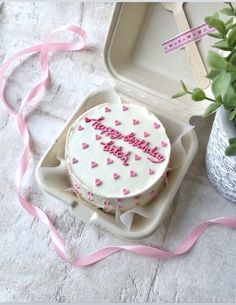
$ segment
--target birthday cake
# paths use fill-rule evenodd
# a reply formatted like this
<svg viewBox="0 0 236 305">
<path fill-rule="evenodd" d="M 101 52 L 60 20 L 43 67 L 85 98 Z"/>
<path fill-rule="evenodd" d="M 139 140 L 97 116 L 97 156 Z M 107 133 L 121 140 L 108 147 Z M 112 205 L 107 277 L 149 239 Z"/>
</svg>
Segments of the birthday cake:
<svg viewBox="0 0 236 305">
<path fill-rule="evenodd" d="M 72 125 L 69 129 L 66 142 L 65 153 L 65 157 L 69 176 L 74 190 L 78 197 L 82 197 L 88 202 L 97 207 L 104 209 L 104 211 L 113 213 L 118 209 L 122 212 L 126 211 L 134 207 L 144 206 L 157 196 L 164 182 L 164 178 L 168 167 L 171 149 L 169 140 L 164 127 L 157 117 L 145 108 L 132 104 L 110 103 L 104 103 L 90 109 L 79 117 Z"/>
</svg>

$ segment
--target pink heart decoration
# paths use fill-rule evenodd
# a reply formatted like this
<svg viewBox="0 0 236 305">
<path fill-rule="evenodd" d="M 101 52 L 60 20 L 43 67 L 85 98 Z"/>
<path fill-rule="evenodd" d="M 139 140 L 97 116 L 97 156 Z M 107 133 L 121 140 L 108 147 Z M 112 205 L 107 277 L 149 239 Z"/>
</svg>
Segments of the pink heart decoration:
<svg viewBox="0 0 236 305">
<path fill-rule="evenodd" d="M 91 122 L 91 119 L 90 119 L 86 117 L 85 116 L 85 121 L 86 123 Z"/>
<path fill-rule="evenodd" d="M 100 140 L 101 138 L 101 136 L 100 135 L 96 135 L 96 140 Z"/>
<path fill-rule="evenodd" d="M 124 201 L 122 200 L 124 199 L 118 198 L 117 197 L 116 202 L 120 203 Z"/>
<path fill-rule="evenodd" d="M 117 120 L 115 120 L 115 124 L 116 126 L 121 125 L 121 122 Z"/>
<path fill-rule="evenodd" d="M 84 127 L 80 125 L 78 127 L 79 132 L 80 131 L 84 130 Z"/>
<path fill-rule="evenodd" d="M 105 107 L 105 112 L 111 112 L 111 109 L 109 107 Z"/>
<path fill-rule="evenodd" d="M 71 163 L 74 164 L 78 163 L 78 160 L 76 158 L 72 158 L 72 159 Z"/>
<path fill-rule="evenodd" d="M 113 179 L 115 180 L 119 179 L 120 175 L 116 173 L 113 173 Z"/>
<path fill-rule="evenodd" d="M 152 169 L 149 169 L 148 171 L 149 175 L 152 175 L 156 172 Z"/>
<path fill-rule="evenodd" d="M 140 199 L 141 197 L 141 195 L 137 195 L 133 198 L 136 199 Z"/>
<path fill-rule="evenodd" d="M 99 165 L 94 161 L 92 161 L 91 164 L 91 168 L 94 168 Z"/>
<path fill-rule="evenodd" d="M 129 108 L 127 106 L 123 105 L 122 109 L 123 111 L 127 111 Z"/>
<path fill-rule="evenodd" d="M 161 144 L 162 147 L 167 147 L 168 143 L 167 143 L 164 141 L 162 141 Z"/>
<path fill-rule="evenodd" d="M 154 128 L 156 129 L 160 128 L 160 124 L 156 122 L 154 122 Z"/>
<path fill-rule="evenodd" d="M 87 149 L 89 146 L 87 143 L 82 143 L 82 149 Z"/>
<path fill-rule="evenodd" d="M 137 176 L 137 173 L 135 171 L 131 170 L 130 172 L 130 176 L 133 177 Z"/>
<path fill-rule="evenodd" d="M 126 195 L 127 195 L 131 192 L 130 191 L 124 188 L 123 190 L 123 194 Z"/>
<path fill-rule="evenodd" d="M 113 159 L 107 158 L 106 162 L 108 163 L 106 164 L 111 164 L 115 161 L 111 160 Z"/>
<path fill-rule="evenodd" d="M 96 178 L 95 181 L 96 186 L 100 186 L 102 183 L 102 181 L 100 179 Z"/>
<path fill-rule="evenodd" d="M 138 125 L 139 123 L 139 121 L 135 119 L 133 119 L 133 125 Z"/>
<path fill-rule="evenodd" d="M 144 131 L 144 137 L 149 137 L 150 135 L 148 132 Z"/>
<path fill-rule="evenodd" d="M 103 202 L 105 206 L 107 206 L 111 203 L 110 202 L 106 200 Z"/>
<path fill-rule="evenodd" d="M 136 161 L 141 159 L 141 157 L 139 155 L 135 154 L 135 159 Z"/>
</svg>

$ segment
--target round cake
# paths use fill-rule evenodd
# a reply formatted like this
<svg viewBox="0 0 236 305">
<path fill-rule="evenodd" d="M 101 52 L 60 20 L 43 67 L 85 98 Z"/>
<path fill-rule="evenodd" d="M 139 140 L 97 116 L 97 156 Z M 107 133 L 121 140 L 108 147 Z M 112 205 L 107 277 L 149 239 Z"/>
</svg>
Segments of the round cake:
<svg viewBox="0 0 236 305">
<path fill-rule="evenodd" d="M 68 171 L 74 191 L 77 195 L 82 197 L 95 206 L 104 209 L 104 211 L 114 213 L 116 209 L 126 211 L 134 207 L 143 206 L 156 197 L 163 184 L 169 161 L 171 148 L 169 140 L 164 127 L 157 117 L 145 108 L 132 104 L 110 103 L 104 103 L 90 109 L 84 113 L 73 123 L 68 132 L 65 150 L 65 157 Z"/>
</svg>

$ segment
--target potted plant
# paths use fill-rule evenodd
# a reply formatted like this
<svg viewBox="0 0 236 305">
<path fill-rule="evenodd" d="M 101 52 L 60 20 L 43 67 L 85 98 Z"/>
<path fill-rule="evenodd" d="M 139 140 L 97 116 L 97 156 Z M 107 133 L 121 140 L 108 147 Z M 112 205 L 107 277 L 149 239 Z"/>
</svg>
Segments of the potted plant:
<svg viewBox="0 0 236 305">
<path fill-rule="evenodd" d="M 211 89 L 213 98 L 207 96 L 205 92 L 200 88 L 195 88 L 191 91 L 181 80 L 182 91 L 174 95 L 173 98 L 178 98 L 185 95 L 190 94 L 193 101 L 200 102 L 198 101 L 208 100 L 211 102 L 203 116 L 208 116 L 216 112 L 215 118 L 207 147 L 206 156 L 206 168 L 209 179 L 218 192 L 231 201 L 236 203 L 236 25 L 235 21 L 236 11 L 232 4 L 227 2 L 228 6 L 220 11 L 224 15 L 230 16 L 226 22 L 219 18 L 219 13 L 206 17 L 205 22 L 217 30 L 213 33 L 208 34 L 218 40 L 212 47 L 221 50 L 220 54 L 209 50 L 207 61 L 209 72 L 206 77 L 211 80 Z"/>
</svg>

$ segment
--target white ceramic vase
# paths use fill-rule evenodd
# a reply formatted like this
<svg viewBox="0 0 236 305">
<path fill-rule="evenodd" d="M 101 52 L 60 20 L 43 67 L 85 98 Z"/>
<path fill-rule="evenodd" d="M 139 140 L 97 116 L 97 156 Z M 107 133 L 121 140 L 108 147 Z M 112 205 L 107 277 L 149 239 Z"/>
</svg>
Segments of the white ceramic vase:
<svg viewBox="0 0 236 305">
<path fill-rule="evenodd" d="M 212 184 L 219 193 L 232 202 L 236 202 L 236 157 L 234 156 L 229 157 L 225 155 L 225 150 L 229 143 L 228 140 L 230 138 L 236 137 L 236 128 L 232 122 L 227 119 L 227 112 L 222 106 L 217 112 L 213 124 L 212 129 L 207 147 L 206 156 L 206 168 L 208 177 Z"/>
</svg>

